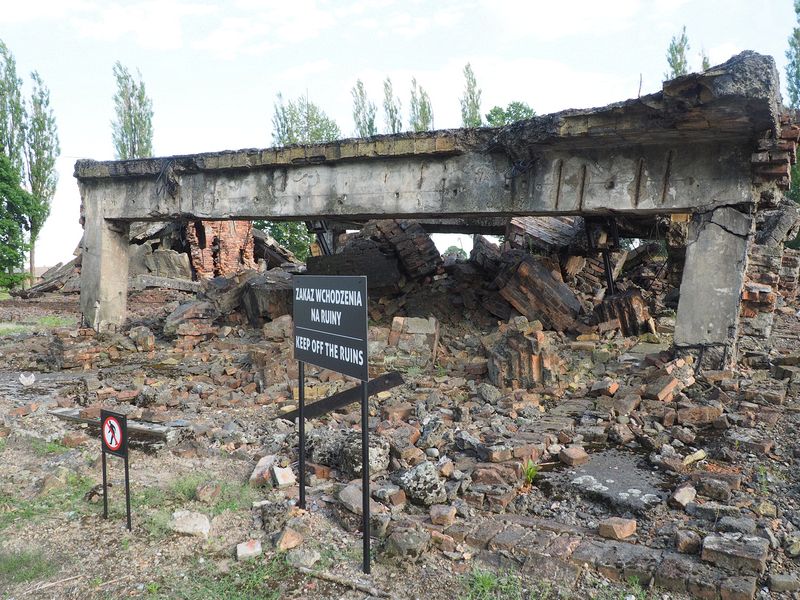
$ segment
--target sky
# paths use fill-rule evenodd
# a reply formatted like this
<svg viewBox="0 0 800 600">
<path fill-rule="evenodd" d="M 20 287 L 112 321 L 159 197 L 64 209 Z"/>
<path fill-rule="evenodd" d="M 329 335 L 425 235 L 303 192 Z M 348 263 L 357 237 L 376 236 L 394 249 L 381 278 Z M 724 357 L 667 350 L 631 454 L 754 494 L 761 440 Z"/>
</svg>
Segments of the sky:
<svg viewBox="0 0 800 600">
<path fill-rule="evenodd" d="M 666 51 L 671 38 L 686 25 L 691 70 L 699 70 L 701 49 L 715 65 L 746 49 L 773 56 L 783 78 L 787 40 L 795 23 L 792 0 L 437 0 L 29 0 L 22 2 L 4 0 L 0 16 L 0 37 L 13 53 L 29 94 L 29 72 L 37 70 L 49 88 L 60 136 L 59 182 L 52 209 L 37 246 L 37 265 L 50 265 L 70 259 L 83 233 L 78 222 L 80 197 L 73 171 L 77 158 L 114 159 L 111 131 L 115 85 L 112 69 L 116 59 L 141 75 L 154 106 L 154 152 L 156 156 L 272 146 L 272 116 L 277 93 L 291 99 L 305 94 L 337 122 L 344 135 L 354 134 L 351 88 L 360 77 L 379 109 L 378 121 L 383 132 L 382 81 L 390 76 L 407 120 L 411 76 L 430 93 L 436 128 L 460 127 L 459 99 L 464 89 L 463 66 L 470 62 L 482 93 L 482 111 L 514 101 L 526 101 L 538 114 L 597 106 L 638 96 L 660 90 L 667 68 Z"/>
</svg>

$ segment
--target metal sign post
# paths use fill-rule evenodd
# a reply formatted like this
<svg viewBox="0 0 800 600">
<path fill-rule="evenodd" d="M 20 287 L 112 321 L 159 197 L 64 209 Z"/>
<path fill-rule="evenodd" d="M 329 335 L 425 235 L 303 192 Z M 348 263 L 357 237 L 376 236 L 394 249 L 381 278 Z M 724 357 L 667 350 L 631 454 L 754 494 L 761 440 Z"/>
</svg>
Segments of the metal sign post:
<svg viewBox="0 0 800 600">
<path fill-rule="evenodd" d="M 369 446 L 368 398 L 367 297 L 367 279 L 362 276 L 315 276 L 307 275 L 293 277 L 294 358 L 298 360 L 299 406 L 298 416 L 299 422 L 300 507 L 305 508 L 305 383 L 304 364 L 308 363 L 361 380 L 362 474 L 363 556 L 363 571 L 370 574 Z"/>
<path fill-rule="evenodd" d="M 110 454 L 123 458 L 124 462 L 125 491 L 126 499 L 127 528 L 130 532 L 132 526 L 131 521 L 128 451 L 127 419 L 124 415 L 105 410 L 101 410 L 100 420 L 101 424 L 102 475 L 103 485 L 103 494 L 104 518 L 108 519 L 108 496 L 107 473 L 107 462 L 106 455 Z"/>
</svg>

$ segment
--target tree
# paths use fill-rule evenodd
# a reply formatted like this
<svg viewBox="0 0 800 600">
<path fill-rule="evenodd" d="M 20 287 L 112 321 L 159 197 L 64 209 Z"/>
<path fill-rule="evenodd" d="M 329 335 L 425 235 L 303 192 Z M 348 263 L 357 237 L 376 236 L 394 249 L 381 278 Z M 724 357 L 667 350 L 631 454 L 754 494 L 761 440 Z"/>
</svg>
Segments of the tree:
<svg viewBox="0 0 800 600">
<path fill-rule="evenodd" d="M 118 89 L 113 97 L 115 106 L 115 119 L 112 123 L 112 137 L 115 148 L 116 158 L 122 160 L 150 157 L 153 153 L 152 146 L 153 129 L 152 125 L 153 109 L 151 100 L 147 95 L 141 75 L 137 70 L 138 80 L 134 79 L 127 67 L 118 61 L 114 64 L 113 71 Z"/>
<path fill-rule="evenodd" d="M 710 60 L 708 55 L 704 49 L 702 49 L 700 54 L 701 58 L 701 67 L 702 71 L 708 71 L 711 67 Z"/>
<path fill-rule="evenodd" d="M 466 252 L 463 248 L 453 245 L 451 245 L 444 251 L 443 256 L 454 256 L 458 260 L 465 260 L 469 257 Z"/>
<path fill-rule="evenodd" d="M 25 117 L 24 104 L 21 91 L 22 87 L 22 79 L 17 75 L 15 58 L 5 43 L 0 40 L 0 145 L 9 159 L 13 168 L 21 180 L 24 179 L 25 172 L 24 155 L 24 143 Z"/>
<path fill-rule="evenodd" d="M 364 84 L 359 78 L 356 84 L 351 91 L 353 98 L 353 115 L 357 136 L 362 138 L 372 136 L 377 134 L 377 129 L 375 121 L 376 117 L 376 105 L 368 99 Z"/>
<path fill-rule="evenodd" d="M 527 103 L 518 101 L 511 101 L 504 110 L 501 106 L 494 106 L 486 115 L 486 119 L 489 126 L 496 127 L 504 126 L 522 120 L 534 117 L 536 113 Z"/>
<path fill-rule="evenodd" d="M 294 101 L 285 102 L 280 92 L 274 105 L 273 124 L 273 141 L 276 146 L 285 146 L 295 144 L 307 144 L 329 142 L 341 138 L 340 129 L 334 120 L 329 117 L 315 104 L 306 97 L 301 97 Z M 306 225 L 301 222 L 280 222 L 257 220 L 255 226 L 267 232 L 281 244 L 289 249 L 301 260 L 305 260 L 309 253 L 309 247 L 315 238 L 313 234 L 309 233 Z"/>
<path fill-rule="evenodd" d="M 35 70 L 31 75 L 33 86 L 30 102 L 30 110 L 27 115 L 25 137 L 25 155 L 27 166 L 28 183 L 32 199 L 31 210 L 28 214 L 30 222 L 30 242 L 29 265 L 31 280 L 35 278 L 35 245 L 41 230 L 50 213 L 51 202 L 55 193 L 58 177 L 55 167 L 60 151 L 56 122 L 50 103 L 50 93 Z"/>
<path fill-rule="evenodd" d="M 387 133 L 395 134 L 400 132 L 402 128 L 401 103 L 399 99 L 394 94 L 391 79 L 387 77 L 384 83 L 384 97 L 383 106 L 385 115 L 386 127 Z"/>
<path fill-rule="evenodd" d="M 481 91 L 477 86 L 476 78 L 469 62 L 464 66 L 465 87 L 464 94 L 460 100 L 461 107 L 462 125 L 466 128 L 480 127 L 482 123 L 480 108 L 481 98 Z"/>
<path fill-rule="evenodd" d="M 686 34 L 686 27 L 683 26 L 680 36 L 673 36 L 669 45 L 667 54 L 667 58 L 669 70 L 665 74 L 665 80 L 670 80 L 688 73 L 688 66 L 687 53 L 690 48 Z"/>
<path fill-rule="evenodd" d="M 429 131 L 433 129 L 433 113 L 430 99 L 426 91 L 422 87 L 417 85 L 416 79 L 412 78 L 410 106 L 409 125 L 411 130 L 417 132 Z"/>
<path fill-rule="evenodd" d="M 25 252 L 28 246 L 25 240 L 24 231 L 30 231 L 30 220 L 27 215 L 31 212 L 34 202 L 32 196 L 20 186 L 20 178 L 15 166 L 10 159 L 4 152 L 0 152 L 0 287 L 5 288 L 15 287 L 23 282 L 28 277 L 24 270 Z"/>
<path fill-rule="evenodd" d="M 296 144 L 324 143 L 341 138 L 340 129 L 334 120 L 329 117 L 315 104 L 306 97 L 300 97 L 296 100 L 285 102 L 283 96 L 279 93 L 274 107 L 273 124 L 273 141 L 276 146 L 284 146 Z"/>
<path fill-rule="evenodd" d="M 800 109 L 800 0 L 795 0 L 794 7 L 796 18 L 796 24 L 788 40 L 789 44 L 789 48 L 786 52 L 786 57 L 788 61 L 786 68 L 786 73 L 787 87 L 789 102 L 789 107 L 795 110 Z"/>
</svg>

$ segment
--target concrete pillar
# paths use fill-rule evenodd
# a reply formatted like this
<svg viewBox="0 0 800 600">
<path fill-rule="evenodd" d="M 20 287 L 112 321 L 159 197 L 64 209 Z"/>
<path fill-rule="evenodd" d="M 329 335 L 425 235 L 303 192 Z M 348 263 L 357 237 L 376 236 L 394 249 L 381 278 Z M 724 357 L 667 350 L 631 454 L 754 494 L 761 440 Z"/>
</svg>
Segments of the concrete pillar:
<svg viewBox="0 0 800 600">
<path fill-rule="evenodd" d="M 122 325 L 126 316 L 129 258 L 129 226 L 127 222 L 105 220 L 102 214 L 102 203 L 100 198 L 83 195 L 84 231 L 82 246 L 82 257 L 80 302 L 84 323 L 97 331 L 117 331 Z"/>
<path fill-rule="evenodd" d="M 694 215 L 688 229 L 686 252 L 674 339 L 676 347 L 693 350 L 703 354 L 702 368 L 726 368 L 735 362 L 742 289 L 745 273 L 747 252 L 752 225 L 751 217 L 729 207 L 721 207 L 711 211 Z"/>
</svg>

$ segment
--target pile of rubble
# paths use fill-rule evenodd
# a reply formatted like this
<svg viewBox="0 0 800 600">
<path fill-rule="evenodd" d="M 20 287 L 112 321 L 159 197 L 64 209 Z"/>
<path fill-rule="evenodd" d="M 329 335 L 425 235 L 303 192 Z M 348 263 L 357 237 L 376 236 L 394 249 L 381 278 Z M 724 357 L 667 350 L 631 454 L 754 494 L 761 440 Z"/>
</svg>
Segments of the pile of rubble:
<svg viewBox="0 0 800 600">
<path fill-rule="evenodd" d="M 399 370 L 403 378 L 371 395 L 370 408 L 373 535 L 380 538 L 379 560 L 423 561 L 432 551 L 458 563 L 479 553 L 537 570 L 562 585 L 575 585 L 586 563 L 613 580 L 637 577 L 641 583 L 703 597 L 752 598 L 763 580 L 774 590 L 800 589 L 794 559 L 800 555 L 800 523 L 794 499 L 777 497 L 764 487 L 770 473 L 784 473 L 795 460 L 790 440 L 774 433 L 777 426 L 792 430 L 800 378 L 797 350 L 773 338 L 779 356 L 768 369 L 753 363 L 746 372 L 699 370 L 696 357 L 669 352 L 674 315 L 669 306 L 672 289 L 657 246 L 591 251 L 571 233 L 577 222 L 560 221 L 536 256 L 523 249 L 544 225 L 515 220 L 520 232 L 500 245 L 478 236 L 469 261 L 443 262 L 420 225 L 399 221 L 373 222 L 342 240 L 337 254 L 309 259 L 307 273 L 368 274 L 370 289 L 369 359 L 372 377 Z M 298 440 L 294 423 L 284 419 L 297 409 L 297 367 L 292 358 L 291 268 L 275 268 L 204 281 L 196 296 L 165 304 L 157 318 L 133 323 L 125 334 L 99 335 L 90 330 L 55 330 L 45 353 L 32 353 L 28 368 L 76 371 L 80 386 L 60 389 L 52 399 L 19 406 L 3 420 L 10 429 L 44 410 L 70 422 L 91 422 L 102 405 L 126 412 L 141 443 L 165 446 L 178 457 L 193 458 L 220 452 L 253 464 L 251 486 L 271 485 L 274 491 L 252 509 L 267 541 L 272 536 L 279 549 L 303 547 L 303 515 L 295 510 Z M 309 503 L 336 527 L 356 531 L 361 508 L 359 412 L 346 405 L 308 421 Z M 793 280 L 763 282 L 752 270 L 743 311 L 770 304 L 778 331 L 796 325 Z M 343 375 L 307 367 L 305 397 L 311 402 L 329 397 L 350 387 Z M 768 264 L 794 273 L 793 254 L 785 252 Z M 243 556 L 262 543 L 260 538 L 240 543 Z"/>
</svg>

